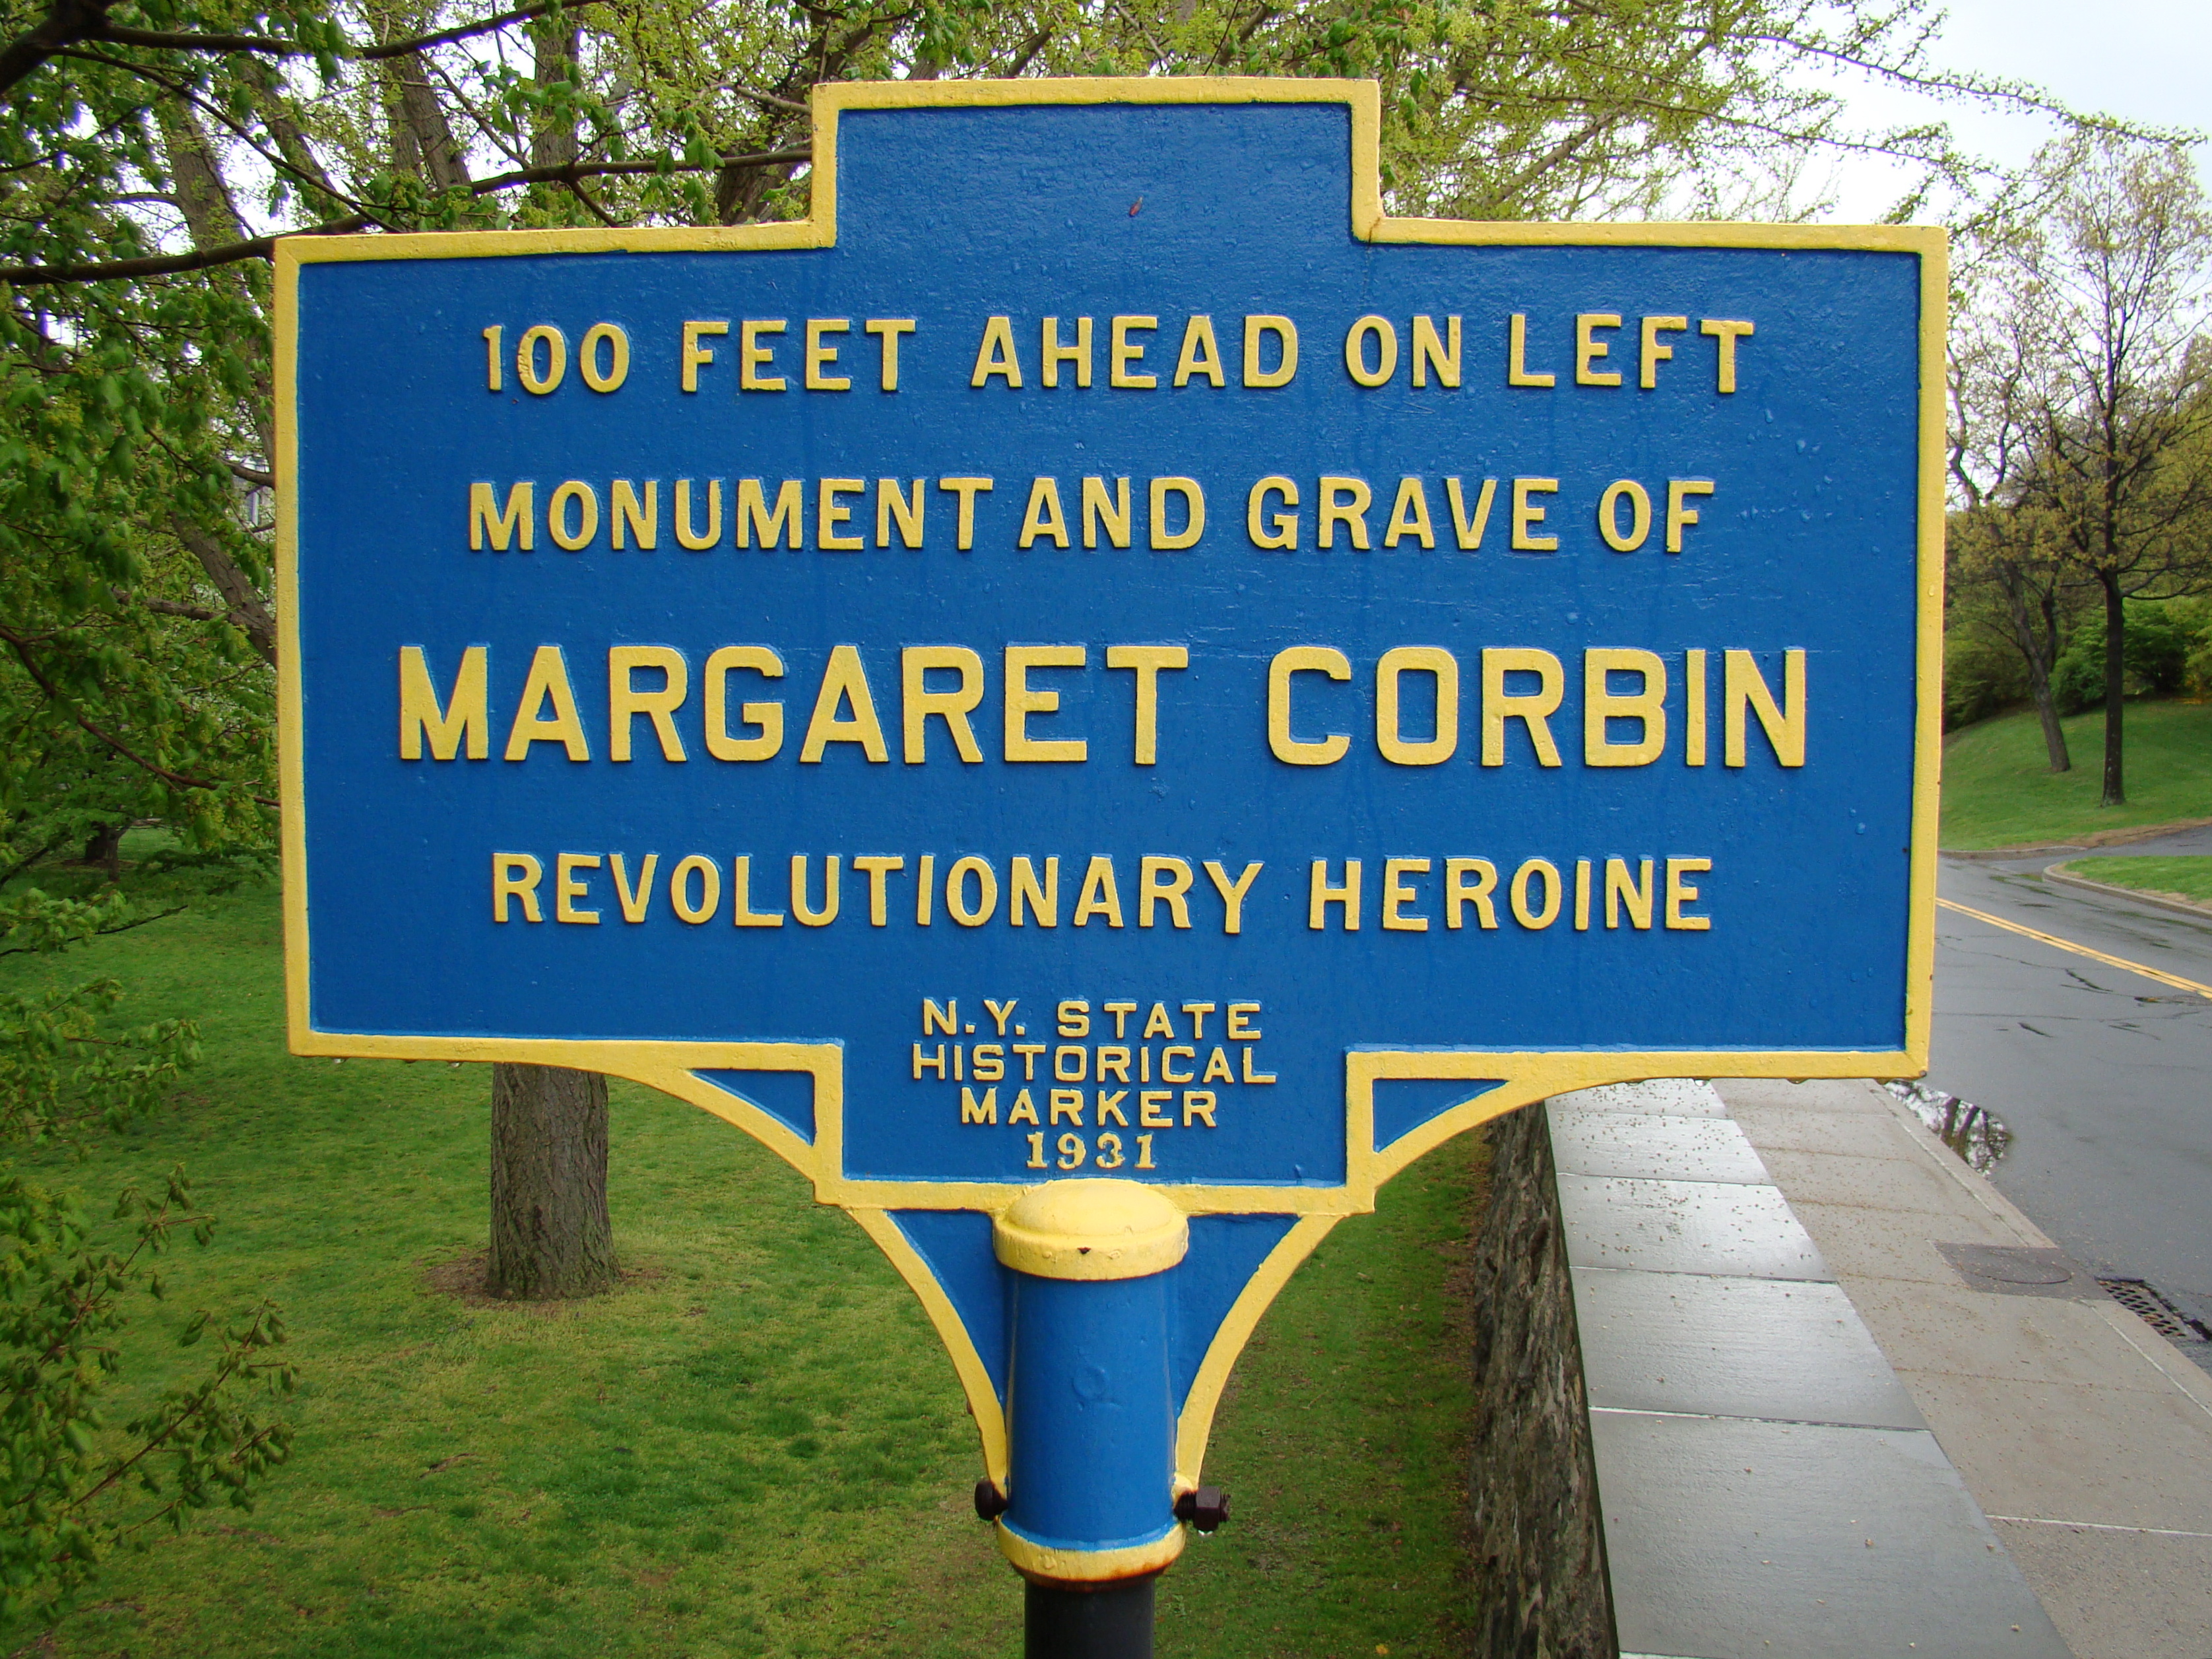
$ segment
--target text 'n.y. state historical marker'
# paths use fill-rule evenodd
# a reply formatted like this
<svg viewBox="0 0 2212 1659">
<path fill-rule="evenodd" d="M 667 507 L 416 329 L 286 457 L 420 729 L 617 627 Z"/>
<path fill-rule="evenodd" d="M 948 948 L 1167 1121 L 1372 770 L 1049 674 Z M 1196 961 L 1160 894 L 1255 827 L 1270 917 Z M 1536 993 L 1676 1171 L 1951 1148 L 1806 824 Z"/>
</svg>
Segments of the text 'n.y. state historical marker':
<svg viewBox="0 0 2212 1659">
<path fill-rule="evenodd" d="M 1944 262 L 1939 232 L 1794 227 L 1491 225 L 1385 218 L 1377 190 L 1376 89 L 1366 83 L 1152 80 L 828 87 L 817 91 L 811 219 L 762 227 L 289 240 L 280 246 L 285 811 L 290 1028 L 300 1053 L 538 1061 L 630 1076 L 709 1109 L 763 1140 L 868 1230 L 925 1300 L 975 1409 L 1002 1547 L 1036 1584 L 1141 1578 L 1174 1559 L 1228 1367 L 1291 1268 L 1387 1177 L 1455 1132 L 1558 1091 L 1651 1075 L 1905 1075 L 1925 1056 L 1931 948 Z"/>
</svg>

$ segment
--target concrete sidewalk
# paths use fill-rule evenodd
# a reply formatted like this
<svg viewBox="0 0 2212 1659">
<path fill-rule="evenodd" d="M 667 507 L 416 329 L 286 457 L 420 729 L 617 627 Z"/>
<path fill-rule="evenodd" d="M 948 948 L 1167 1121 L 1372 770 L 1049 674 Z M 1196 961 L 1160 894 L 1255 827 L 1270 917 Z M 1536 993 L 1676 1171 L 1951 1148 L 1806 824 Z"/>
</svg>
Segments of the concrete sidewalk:
<svg viewBox="0 0 2212 1659">
<path fill-rule="evenodd" d="M 1717 1079 L 1714 1085 L 1878 1343 L 1939 1443 L 2078 1659 L 2206 1659 L 2212 1655 L 2212 1380 L 2137 1316 L 2110 1299 L 1989 1182 L 1972 1173 L 1885 1091 L 1872 1084 Z"/>
</svg>

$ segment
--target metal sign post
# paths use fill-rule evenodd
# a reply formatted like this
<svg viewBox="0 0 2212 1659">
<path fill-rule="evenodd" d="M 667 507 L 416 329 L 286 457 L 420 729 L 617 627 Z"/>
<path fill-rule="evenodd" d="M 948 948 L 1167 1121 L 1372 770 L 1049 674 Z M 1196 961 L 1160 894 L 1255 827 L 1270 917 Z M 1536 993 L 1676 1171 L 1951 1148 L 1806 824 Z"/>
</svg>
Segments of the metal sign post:
<svg viewBox="0 0 2212 1659">
<path fill-rule="evenodd" d="M 1030 1587 L 1033 1651 L 1139 1651 L 1154 1575 L 1226 1506 L 1200 1479 L 1212 1419 L 1234 1358 L 1294 1266 L 1392 1175 L 1454 1133 L 1558 1091 L 1654 1075 L 1898 1076 L 1922 1070 L 1928 1034 L 1936 760 L 1944 263 L 1940 233 L 1895 228 L 1491 225 L 1386 217 L 1376 175 L 1377 92 L 1367 82 L 1146 80 L 856 85 L 817 90 L 811 218 L 769 226 L 286 240 L 278 248 L 288 1007 L 296 1052 L 553 1063 L 636 1079 L 756 1135 L 868 1231 L 916 1291 L 952 1356 L 983 1441 L 979 1506 Z"/>
</svg>

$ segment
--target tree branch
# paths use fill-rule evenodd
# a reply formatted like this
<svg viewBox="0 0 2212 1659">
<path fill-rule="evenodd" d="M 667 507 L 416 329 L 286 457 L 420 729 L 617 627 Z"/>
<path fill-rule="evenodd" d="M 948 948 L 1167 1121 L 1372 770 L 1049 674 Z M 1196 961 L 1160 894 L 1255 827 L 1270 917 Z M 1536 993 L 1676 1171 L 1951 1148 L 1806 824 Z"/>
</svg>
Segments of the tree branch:
<svg viewBox="0 0 2212 1659">
<path fill-rule="evenodd" d="M 258 654 L 272 668 L 276 661 L 276 621 L 267 605 L 246 574 L 221 544 L 179 514 L 170 520 L 173 532 L 194 556 L 229 609 L 228 619 L 246 635 Z"/>
<path fill-rule="evenodd" d="M 553 0 L 547 0 L 498 15 L 476 23 L 358 51 L 350 55 L 365 62 L 400 56 L 435 46 L 455 42 L 512 23 L 527 21 L 556 9 Z M 599 3 L 600 0 L 568 0 L 559 9 L 565 10 L 578 9 L 586 5 Z"/>
<path fill-rule="evenodd" d="M 625 162 L 572 162 L 558 166 L 519 169 L 473 182 L 472 189 L 477 194 L 534 183 L 572 184 L 585 178 L 622 175 L 648 175 L 663 171 L 660 162 L 648 161 Z M 800 146 L 789 149 L 726 156 L 707 164 L 675 164 L 666 170 L 678 173 L 717 171 L 724 168 L 771 166 L 810 159 L 811 146 Z"/>
<path fill-rule="evenodd" d="M 28 674 L 50 699 L 63 706 L 77 726 L 125 758 L 177 788 L 216 791 L 225 787 L 218 782 L 178 773 L 142 757 L 79 713 L 40 668 L 23 641 L 6 629 L 0 629 L 0 637 L 12 647 Z M 273 809 L 279 807 L 279 802 L 258 796 L 249 796 L 256 803 Z"/>
<path fill-rule="evenodd" d="M 183 274 L 247 259 L 272 258 L 276 236 L 270 235 L 181 254 L 64 264 L 0 266 L 0 282 L 22 287 Z M 520 169 L 471 182 L 470 188 L 474 196 L 535 183 L 574 183 L 592 177 L 701 172 L 786 164 L 811 159 L 810 145 L 727 156 L 703 164 L 674 163 L 665 168 L 659 161 L 567 163 L 557 167 Z M 322 223 L 285 235 L 331 235 L 358 232 L 376 222 L 365 213 Z"/>
<path fill-rule="evenodd" d="M 3 94 L 52 57 L 70 46 L 86 41 L 100 41 L 155 50 L 259 54 L 278 57 L 314 57 L 325 49 L 280 37 L 150 30 L 110 23 L 106 13 L 113 0 L 52 0 L 46 19 L 0 50 L 0 94 Z M 402 56 L 432 46 L 456 42 L 558 9 L 576 9 L 600 0 L 543 0 L 482 21 L 382 46 L 339 48 L 332 55 L 363 62 Z"/>
<path fill-rule="evenodd" d="M 57 264 L 0 267 L 0 282 L 22 287 L 182 274 L 247 259 L 272 258 L 275 237 L 271 235 L 180 254 L 149 256 L 137 258 Z M 373 222 L 368 215 L 354 215 L 289 234 L 304 235 L 340 234 L 360 231 Z"/>
</svg>

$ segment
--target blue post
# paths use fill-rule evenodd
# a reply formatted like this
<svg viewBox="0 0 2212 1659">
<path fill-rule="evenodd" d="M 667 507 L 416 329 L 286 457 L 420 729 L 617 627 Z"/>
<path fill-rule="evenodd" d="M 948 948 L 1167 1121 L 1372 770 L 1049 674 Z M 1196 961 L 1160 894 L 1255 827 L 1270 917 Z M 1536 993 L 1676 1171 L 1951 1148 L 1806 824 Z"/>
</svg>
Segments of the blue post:
<svg viewBox="0 0 2212 1659">
<path fill-rule="evenodd" d="M 1189 1237 L 1185 1215 L 1164 1196 L 1133 1182 L 1097 1179 L 1055 1182 L 1031 1190 L 994 1222 L 996 1257 L 1012 1273 L 1008 1418 L 1012 1487 L 996 1528 L 1002 1553 L 1029 1583 L 1026 1652 L 1035 1659 L 1147 1659 L 1152 1650 L 1152 1579 L 1180 1556 L 1184 1540 L 1174 1492 L 1174 1413 L 1169 1369 L 1169 1273 L 1184 1258 Z"/>
</svg>

